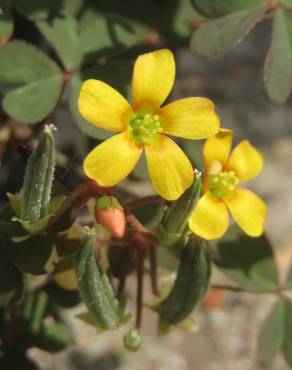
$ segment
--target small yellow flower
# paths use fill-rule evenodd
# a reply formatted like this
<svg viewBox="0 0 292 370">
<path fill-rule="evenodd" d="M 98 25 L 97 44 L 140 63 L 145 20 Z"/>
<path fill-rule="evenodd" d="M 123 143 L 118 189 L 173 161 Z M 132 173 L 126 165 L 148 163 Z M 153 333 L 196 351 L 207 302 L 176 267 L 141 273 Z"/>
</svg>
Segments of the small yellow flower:
<svg viewBox="0 0 292 370">
<path fill-rule="evenodd" d="M 261 154 L 246 140 L 239 143 L 235 148 L 230 155 L 233 135 L 231 130 L 222 129 L 213 137 L 208 139 L 204 146 L 204 157 L 206 170 L 206 174 L 204 180 L 204 194 L 198 203 L 189 220 L 189 227 L 196 234 L 205 239 L 209 240 L 219 238 L 225 233 L 229 223 L 228 209 L 239 226 L 250 236 L 258 236 L 262 234 L 266 215 L 266 207 L 262 199 L 252 192 L 243 188 L 237 187 L 238 182 L 250 180 L 259 174 L 263 166 L 263 159 Z"/>
<path fill-rule="evenodd" d="M 102 186 L 113 186 L 125 178 L 135 166 L 145 148 L 148 168 L 154 189 L 164 198 L 170 200 L 177 199 L 193 182 L 193 170 L 190 162 L 178 145 L 164 134 L 172 135 L 188 139 L 201 139 L 211 137 L 217 133 L 220 125 L 218 116 L 214 113 L 214 104 L 206 98 L 192 97 L 175 101 L 160 108 L 172 89 L 175 76 L 175 62 L 171 50 L 163 49 L 139 56 L 135 62 L 132 83 L 132 106 L 114 89 L 102 81 L 89 79 L 83 83 L 78 102 L 78 108 L 83 117 L 96 126 L 120 133 L 105 141 L 92 150 L 84 160 L 84 169 L 87 176 L 95 180 Z"/>
</svg>

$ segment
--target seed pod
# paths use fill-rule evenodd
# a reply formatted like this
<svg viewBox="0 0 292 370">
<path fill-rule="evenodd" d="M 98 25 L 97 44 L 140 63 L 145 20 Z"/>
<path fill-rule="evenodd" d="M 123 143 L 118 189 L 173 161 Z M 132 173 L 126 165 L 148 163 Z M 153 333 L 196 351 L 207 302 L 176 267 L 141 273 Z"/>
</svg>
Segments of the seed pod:
<svg viewBox="0 0 292 370">
<path fill-rule="evenodd" d="M 193 235 L 192 234 L 181 249 L 179 269 L 178 267 L 177 276 L 172 289 L 167 297 L 160 303 L 156 309 L 159 314 L 160 321 L 170 324 L 177 324 L 186 319 L 200 302 L 201 302 L 207 291 L 211 272 L 211 260 L 208 252 L 203 240 Z"/>
<path fill-rule="evenodd" d="M 121 238 L 124 236 L 126 225 L 125 213 L 122 207 L 116 198 L 112 196 L 101 196 L 97 201 L 95 207 L 95 216 L 97 221 L 113 236 L 117 238 Z"/>
<path fill-rule="evenodd" d="M 114 295 L 114 293 L 107 276 L 103 271 L 99 263 L 96 258 L 94 238 L 92 233 L 88 231 L 83 243 L 75 258 L 75 265 L 79 288 L 81 297 L 92 317 L 97 327 L 102 330 L 116 329 L 124 320 L 119 304 Z"/>
<path fill-rule="evenodd" d="M 53 125 L 46 125 L 42 136 L 38 145 L 32 153 L 28 161 L 22 191 L 21 219 L 29 221 L 33 224 L 37 222 L 41 218 L 47 215 L 47 210 L 51 195 L 51 190 L 54 172 L 55 159 L 55 155 L 53 131 L 55 129 Z"/>
<path fill-rule="evenodd" d="M 158 231 L 157 235 L 158 239 L 158 243 L 162 246 L 166 246 L 169 247 L 177 243 L 178 241 L 185 233 L 189 217 L 199 198 L 201 186 L 201 174 L 196 172 L 196 178 L 190 188 L 187 189 L 183 195 L 170 206 L 165 213 L 163 219 L 158 227 Z"/>
</svg>

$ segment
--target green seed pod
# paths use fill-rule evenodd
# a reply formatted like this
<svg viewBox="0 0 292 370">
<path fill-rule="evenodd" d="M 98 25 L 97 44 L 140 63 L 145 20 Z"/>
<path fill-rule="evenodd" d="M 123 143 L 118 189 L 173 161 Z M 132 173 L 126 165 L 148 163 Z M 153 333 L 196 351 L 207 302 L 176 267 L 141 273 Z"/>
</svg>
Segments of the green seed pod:
<svg viewBox="0 0 292 370">
<path fill-rule="evenodd" d="M 197 202 L 199 198 L 201 186 L 201 175 L 198 171 L 196 174 L 196 178 L 190 188 L 188 188 L 180 198 L 174 202 L 172 204 L 166 211 L 162 220 L 158 228 L 157 236 L 158 238 L 158 242 L 161 246 L 165 246 L 170 247 L 177 243 L 180 238 L 184 235 L 187 227 L 187 223 L 191 213 Z"/>
<path fill-rule="evenodd" d="M 134 352 L 138 350 L 140 348 L 142 340 L 137 330 L 133 329 L 124 335 L 124 345 L 127 350 Z"/>
<path fill-rule="evenodd" d="M 89 231 L 80 249 L 77 253 L 75 259 L 75 265 L 79 288 L 81 297 L 93 319 L 97 327 L 102 330 L 116 329 L 124 320 L 119 304 L 114 295 L 114 293 L 107 276 L 103 271 L 99 263 L 96 258 L 94 238 L 93 234 Z"/>
<path fill-rule="evenodd" d="M 192 234 L 181 249 L 180 260 L 177 276 L 172 289 L 166 298 L 160 303 L 156 309 L 159 314 L 160 321 L 170 324 L 177 324 L 186 319 L 200 302 L 201 302 L 207 291 L 209 283 L 211 271 L 211 260 L 207 249 L 202 239 L 199 238 Z"/>
<path fill-rule="evenodd" d="M 54 125 L 46 125 L 42 136 L 38 145 L 31 155 L 28 161 L 23 185 L 22 192 L 21 219 L 29 221 L 33 224 L 37 222 L 41 218 L 47 215 L 47 210 L 51 195 L 51 191 L 54 172 L 55 156 L 53 130 L 55 130 Z"/>
<path fill-rule="evenodd" d="M 211 18 L 215 18 L 220 17 L 236 12 L 247 10 L 257 6 L 265 2 L 262 0 L 206 0 L 191 0 L 193 5 L 195 9 L 203 15 Z"/>
</svg>

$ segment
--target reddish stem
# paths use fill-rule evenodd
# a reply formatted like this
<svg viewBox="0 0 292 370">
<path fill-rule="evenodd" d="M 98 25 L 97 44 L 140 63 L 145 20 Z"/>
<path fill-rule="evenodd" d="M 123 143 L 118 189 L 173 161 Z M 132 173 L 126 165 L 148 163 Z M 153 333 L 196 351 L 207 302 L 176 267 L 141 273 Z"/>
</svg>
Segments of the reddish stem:
<svg viewBox="0 0 292 370">
<path fill-rule="evenodd" d="M 100 187 L 94 180 L 89 180 L 82 184 L 69 195 L 58 210 L 56 212 L 50 219 L 48 224 L 46 228 L 48 228 L 54 224 L 62 215 L 72 208 L 77 206 L 80 207 L 86 203 L 90 198 L 100 196 L 106 194 L 111 194 L 111 189 L 109 188 Z"/>
<path fill-rule="evenodd" d="M 141 327 L 142 319 L 143 297 L 144 275 L 144 269 L 145 253 L 138 251 L 137 258 L 137 285 L 136 306 L 136 324 L 135 326 L 138 331 Z"/>
<path fill-rule="evenodd" d="M 150 270 L 151 285 L 153 294 L 157 296 L 160 296 L 159 286 L 158 286 L 157 267 L 157 262 L 156 249 L 154 245 L 151 245 L 149 250 Z"/>
<path fill-rule="evenodd" d="M 153 204 L 157 204 L 166 202 L 159 196 L 154 195 L 152 196 L 147 196 L 140 198 L 136 199 L 132 201 L 127 204 L 127 208 L 132 211 L 133 211 L 142 207 L 146 205 Z"/>
</svg>

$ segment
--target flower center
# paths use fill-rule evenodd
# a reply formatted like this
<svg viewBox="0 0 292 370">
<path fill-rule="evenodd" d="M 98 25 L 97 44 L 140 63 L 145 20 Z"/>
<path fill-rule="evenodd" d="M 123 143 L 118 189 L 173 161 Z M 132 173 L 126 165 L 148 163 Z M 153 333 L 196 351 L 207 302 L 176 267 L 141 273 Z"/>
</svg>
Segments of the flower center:
<svg viewBox="0 0 292 370">
<path fill-rule="evenodd" d="M 144 114 L 138 113 L 130 119 L 128 127 L 130 135 L 134 141 L 138 144 L 148 145 L 154 142 L 157 135 L 163 131 L 159 116 L 156 114 L 149 114 L 151 113 Z"/>
<path fill-rule="evenodd" d="M 221 199 L 231 194 L 234 190 L 239 181 L 237 177 L 236 176 L 234 171 L 224 171 L 226 172 L 221 172 L 217 174 L 209 174 L 208 178 L 209 188 L 210 193 L 217 199 Z"/>
</svg>

